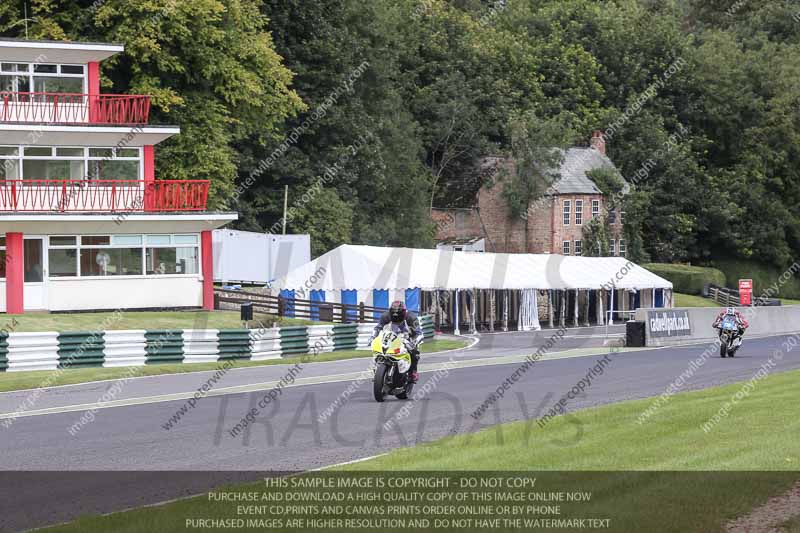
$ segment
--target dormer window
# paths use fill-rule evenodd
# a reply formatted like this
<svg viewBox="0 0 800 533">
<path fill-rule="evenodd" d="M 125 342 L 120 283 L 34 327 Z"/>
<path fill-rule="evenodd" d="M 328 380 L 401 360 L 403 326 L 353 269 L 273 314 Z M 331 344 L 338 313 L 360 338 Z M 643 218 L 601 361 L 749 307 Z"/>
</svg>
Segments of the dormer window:
<svg viewBox="0 0 800 533">
<path fill-rule="evenodd" d="M 0 91 L 14 93 L 55 93 L 82 94 L 86 93 L 86 65 L 70 65 L 27 63 L 0 63 Z M 18 98 L 25 98 L 25 96 L 14 95 Z"/>
</svg>

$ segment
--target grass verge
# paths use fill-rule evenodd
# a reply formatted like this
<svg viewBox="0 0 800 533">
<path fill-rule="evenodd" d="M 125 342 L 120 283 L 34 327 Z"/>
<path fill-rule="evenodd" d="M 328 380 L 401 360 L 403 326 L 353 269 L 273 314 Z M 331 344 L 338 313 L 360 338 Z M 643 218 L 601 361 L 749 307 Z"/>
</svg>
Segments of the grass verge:
<svg viewBox="0 0 800 533">
<path fill-rule="evenodd" d="M 19 332 L 42 331 L 55 331 L 59 332 L 72 331 L 164 329 L 241 329 L 243 325 L 238 311 L 137 311 L 77 313 L 27 313 L 20 315 L 0 314 L 0 327 L 9 331 Z M 321 324 L 321 322 L 281 317 L 263 314 L 256 314 L 252 326 L 260 321 L 269 326 L 275 323 L 281 326 Z"/>
<path fill-rule="evenodd" d="M 174 364 L 158 364 L 133 367 L 64 369 L 63 371 L 0 372 L 0 392 L 38 388 L 44 385 L 48 387 L 134 376 L 147 376 L 216 370 L 220 363 L 210 363 Z M 240 360 L 233 368 L 238 368 L 284 364 L 293 364 L 301 362 L 322 362 L 367 357 L 372 356 L 368 350 L 344 350 L 333 352 L 326 352 L 316 355 L 308 354 L 304 356 L 258 361 Z M 426 342 L 423 346 L 423 355 L 446 350 L 461 348 L 467 345 L 467 341 L 457 340 L 435 340 Z M 136 374 L 131 372 L 131 368 L 137 368 Z"/>
<path fill-rule="evenodd" d="M 674 307 L 717 307 L 717 304 L 711 299 L 700 296 L 680 293 L 674 293 L 675 300 Z"/>
<path fill-rule="evenodd" d="M 656 414 L 640 425 L 636 419 L 651 404 L 652 399 L 629 401 L 579 411 L 553 419 L 542 428 L 533 420 L 497 425 L 475 433 L 450 437 L 411 448 L 396 450 L 385 456 L 337 469 L 348 472 L 431 471 L 477 471 L 531 472 L 551 484 L 583 473 L 581 490 L 591 490 L 595 496 L 579 508 L 581 516 L 612 516 L 613 531 L 671 531 L 694 532 L 721 531 L 726 522 L 744 514 L 790 487 L 800 476 L 800 439 L 800 420 L 794 409 L 800 401 L 800 370 L 770 375 L 762 380 L 708 433 L 700 427 L 743 387 L 742 383 L 674 395 Z M 102 517 L 88 517 L 46 531 L 53 533 L 91 532 L 184 531 L 186 517 L 236 517 L 236 505 L 211 502 L 204 496 L 151 508 L 134 510 Z M 264 492 L 264 482 L 230 487 L 225 490 Z M 640 471 L 684 471 L 678 473 Z M 786 526 L 796 528 L 796 520 Z"/>
</svg>

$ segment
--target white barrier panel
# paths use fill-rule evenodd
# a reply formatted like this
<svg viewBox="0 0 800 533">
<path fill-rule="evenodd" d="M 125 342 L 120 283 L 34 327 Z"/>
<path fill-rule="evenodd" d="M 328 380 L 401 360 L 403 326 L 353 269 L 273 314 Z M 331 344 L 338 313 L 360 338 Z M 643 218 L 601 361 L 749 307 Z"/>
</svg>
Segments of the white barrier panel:
<svg viewBox="0 0 800 533">
<path fill-rule="evenodd" d="M 113 330 L 104 332 L 104 360 L 103 367 L 113 367 L 136 366 L 145 365 L 146 357 L 146 349 L 145 330 Z"/>
<path fill-rule="evenodd" d="M 183 330 L 182 334 L 184 355 L 183 363 L 192 363 L 215 362 L 219 360 L 219 351 L 218 330 Z"/>
<path fill-rule="evenodd" d="M 251 360 L 256 361 L 274 359 L 281 359 L 280 339 L 279 328 L 266 328 L 264 329 L 254 329 L 250 330 L 251 347 Z"/>
<path fill-rule="evenodd" d="M 315 355 L 320 353 L 333 351 L 334 346 L 333 337 L 333 325 L 313 325 L 307 327 L 309 353 Z"/>
<path fill-rule="evenodd" d="M 698 308 L 650 309 L 636 309 L 636 320 L 645 322 L 647 346 L 661 346 L 699 342 L 712 342 L 718 338 L 717 330 L 712 327 L 714 320 L 724 308 L 719 307 Z M 736 308 L 750 324 L 745 336 L 750 335 L 760 336 L 789 334 L 800 332 L 800 306 L 766 306 L 762 307 L 740 307 Z"/>
<path fill-rule="evenodd" d="M 21 332 L 19 333 L 10 333 L 8 337 L 8 367 L 6 371 L 55 370 L 58 366 L 58 332 Z"/>
<path fill-rule="evenodd" d="M 369 343 L 373 335 L 374 329 L 377 323 L 359 323 L 358 326 L 358 332 L 357 349 L 363 349 L 367 350 L 370 349 Z"/>
</svg>

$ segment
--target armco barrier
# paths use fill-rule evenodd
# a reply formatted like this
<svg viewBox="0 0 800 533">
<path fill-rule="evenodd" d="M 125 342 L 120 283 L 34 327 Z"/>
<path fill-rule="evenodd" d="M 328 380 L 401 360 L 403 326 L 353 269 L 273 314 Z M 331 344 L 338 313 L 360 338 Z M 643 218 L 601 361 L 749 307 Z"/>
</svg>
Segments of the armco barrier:
<svg viewBox="0 0 800 533">
<path fill-rule="evenodd" d="M 238 330 L 221 330 L 218 332 L 219 346 L 219 360 L 241 359 L 250 360 L 251 356 L 250 329 L 240 329 Z"/>
<path fill-rule="evenodd" d="M 146 345 L 146 364 L 171 363 L 180 363 L 184 361 L 183 340 L 183 330 L 147 330 L 145 333 Z"/>
<path fill-rule="evenodd" d="M 645 321 L 647 346 L 663 346 L 696 342 L 712 342 L 717 339 L 717 331 L 712 326 L 714 320 L 723 308 L 717 307 L 701 308 L 690 308 L 658 309 L 636 309 L 636 320 Z M 747 335 L 779 335 L 800 332 L 800 306 L 782 306 L 778 307 L 739 307 L 735 308 L 748 320 L 750 326 L 747 331 Z"/>
<path fill-rule="evenodd" d="M 214 362 L 218 360 L 219 356 L 219 351 L 218 330 L 193 330 L 183 330 L 181 336 L 183 347 L 184 363 L 193 363 Z"/>
<path fill-rule="evenodd" d="M 358 345 L 358 324 L 347 324 L 337 325 L 339 324 L 333 326 L 332 332 L 333 350 L 350 350 L 357 349 Z"/>
<path fill-rule="evenodd" d="M 434 321 L 433 316 L 429 315 L 425 315 L 420 318 L 420 324 L 422 328 L 424 336 L 426 339 L 434 337 L 435 333 Z"/>
<path fill-rule="evenodd" d="M 8 333 L 0 333 L 0 371 L 5 371 L 8 366 L 7 353 L 8 355 Z"/>
<path fill-rule="evenodd" d="M 280 328 L 264 328 L 250 331 L 251 360 L 256 361 L 271 359 L 281 359 L 280 332 Z"/>
<path fill-rule="evenodd" d="M 59 368 L 65 368 L 97 367 L 103 366 L 104 360 L 104 345 L 103 332 L 95 331 L 96 332 L 86 331 L 82 332 L 70 332 L 60 333 L 57 338 L 58 343 Z"/>
<path fill-rule="evenodd" d="M 104 332 L 104 367 L 140 366 L 145 364 L 146 358 L 146 342 L 144 330 L 110 330 Z"/>
<path fill-rule="evenodd" d="M 357 349 L 368 349 L 370 348 L 369 344 L 373 334 L 374 328 L 376 324 L 372 323 L 358 323 L 357 345 Z"/>
<path fill-rule="evenodd" d="M 54 370 L 59 366 L 58 344 L 58 332 L 14 332 L 8 334 L 8 352 L 7 356 L 8 364 L 7 371 Z"/>
<path fill-rule="evenodd" d="M 280 328 L 280 345 L 282 355 L 302 355 L 309 352 L 308 337 L 307 326 L 293 326 Z"/>
<path fill-rule="evenodd" d="M 316 355 L 321 353 L 334 351 L 333 331 L 334 325 L 330 324 L 328 325 L 319 325 L 309 326 L 307 327 L 309 337 L 308 339 L 309 353 Z"/>
<path fill-rule="evenodd" d="M 95 366 L 113 367 L 136 366 L 167 363 L 191 363 L 214 362 L 230 359 L 250 359 L 256 361 L 344 350 L 369 349 L 368 342 L 374 330 L 375 323 L 349 324 L 325 324 L 276 328 L 225 330 L 122 330 L 71 332 L 20 332 L 0 333 L 0 371 L 54 370 L 58 368 L 90 367 Z M 432 324 L 428 324 L 427 317 L 422 317 L 425 337 L 433 336 Z"/>
</svg>

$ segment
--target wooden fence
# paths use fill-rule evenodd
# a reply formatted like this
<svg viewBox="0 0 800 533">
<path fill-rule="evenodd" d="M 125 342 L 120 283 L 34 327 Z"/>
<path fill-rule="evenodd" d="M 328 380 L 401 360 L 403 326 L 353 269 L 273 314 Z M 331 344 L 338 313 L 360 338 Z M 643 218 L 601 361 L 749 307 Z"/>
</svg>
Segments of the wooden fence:
<svg viewBox="0 0 800 533">
<path fill-rule="evenodd" d="M 361 302 L 357 304 L 349 304 L 299 299 L 295 298 L 291 299 L 280 296 L 273 296 L 247 291 L 215 291 L 215 309 L 220 309 L 224 303 L 236 305 L 239 309 L 244 304 L 252 304 L 254 313 L 262 313 L 276 315 L 282 317 L 289 317 L 327 322 L 352 323 L 372 322 L 389 309 L 369 306 Z"/>
</svg>

